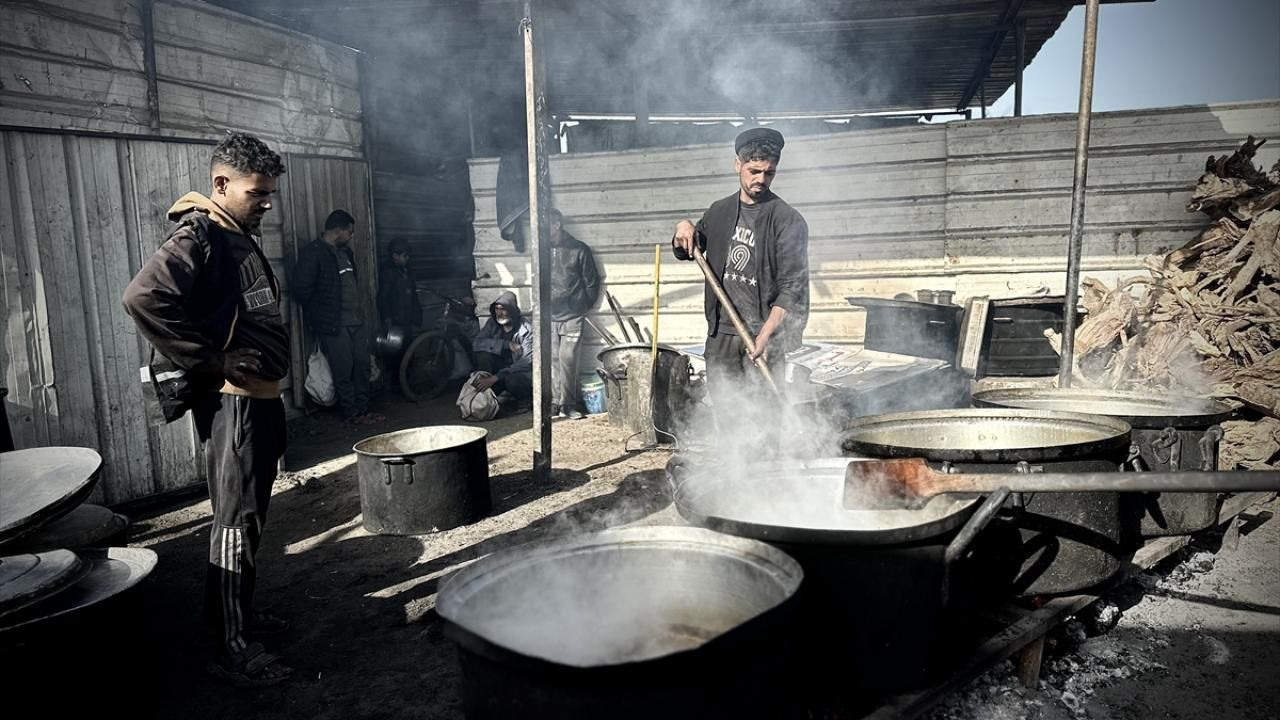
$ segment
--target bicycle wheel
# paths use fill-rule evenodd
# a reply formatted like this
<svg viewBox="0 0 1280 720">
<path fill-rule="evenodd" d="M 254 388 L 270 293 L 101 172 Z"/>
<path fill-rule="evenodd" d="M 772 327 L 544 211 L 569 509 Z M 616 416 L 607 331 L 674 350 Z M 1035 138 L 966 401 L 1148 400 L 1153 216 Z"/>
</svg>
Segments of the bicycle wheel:
<svg viewBox="0 0 1280 720">
<path fill-rule="evenodd" d="M 446 386 L 452 371 L 453 353 L 447 338 L 443 332 L 428 332 L 417 337 L 405 352 L 399 368 L 400 386 L 406 397 L 415 402 L 432 398 L 439 394 Z"/>
</svg>

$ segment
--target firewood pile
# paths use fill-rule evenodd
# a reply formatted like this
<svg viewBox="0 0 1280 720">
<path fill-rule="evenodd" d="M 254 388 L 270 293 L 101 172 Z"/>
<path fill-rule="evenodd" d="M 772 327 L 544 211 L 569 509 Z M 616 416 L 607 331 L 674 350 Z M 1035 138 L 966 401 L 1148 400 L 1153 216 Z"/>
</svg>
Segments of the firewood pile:
<svg viewBox="0 0 1280 720">
<path fill-rule="evenodd" d="M 1092 277 L 1082 281 L 1081 301 L 1088 315 L 1076 333 L 1074 379 L 1080 386 L 1138 390 L 1166 390 L 1176 395 L 1213 396 L 1241 402 L 1259 420 L 1227 423 L 1223 454 L 1223 466 L 1275 467 L 1280 458 L 1280 208 L 1280 161 L 1266 174 L 1252 163 L 1257 150 L 1267 141 L 1249 137 L 1234 154 L 1217 158 L 1210 156 L 1187 206 L 1189 212 L 1204 212 L 1213 222 L 1200 236 L 1162 258 L 1152 255 L 1143 262 L 1150 275 L 1125 279 L 1112 288 Z M 1060 348 L 1060 337 L 1050 336 L 1050 341 Z"/>
</svg>

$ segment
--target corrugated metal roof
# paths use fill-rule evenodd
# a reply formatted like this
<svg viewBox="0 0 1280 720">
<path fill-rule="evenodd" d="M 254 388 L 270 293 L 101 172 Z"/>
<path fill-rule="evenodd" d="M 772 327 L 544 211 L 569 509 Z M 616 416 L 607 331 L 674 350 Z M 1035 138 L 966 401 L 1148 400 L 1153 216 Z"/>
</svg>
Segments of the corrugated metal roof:
<svg viewBox="0 0 1280 720">
<path fill-rule="evenodd" d="M 631 113 L 637 108 L 637 87 L 645 90 L 649 113 L 730 113 L 750 115 L 798 111 L 867 112 L 966 107 L 990 64 L 986 98 L 991 102 L 1011 86 L 1016 76 L 1014 18 L 1026 22 L 1025 57 L 1028 64 L 1079 0 L 820 0 L 543 0 L 537 25 L 546 50 L 550 100 L 553 113 Z M 217 0 L 221 4 L 376 53 L 403 52 L 456 59 L 471 85 L 519 71 L 521 56 L 517 29 L 522 3 L 503 0 L 291 0 Z"/>
</svg>

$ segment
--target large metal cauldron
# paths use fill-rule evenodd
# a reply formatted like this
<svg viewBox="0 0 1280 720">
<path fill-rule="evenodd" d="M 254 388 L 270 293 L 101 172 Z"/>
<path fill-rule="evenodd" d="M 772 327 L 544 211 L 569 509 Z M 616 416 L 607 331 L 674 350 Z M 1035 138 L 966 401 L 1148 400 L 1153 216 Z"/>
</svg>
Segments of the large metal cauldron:
<svg viewBox="0 0 1280 720">
<path fill-rule="evenodd" d="M 820 693 L 824 684 L 864 697 L 905 690 L 925 683 L 942 661 L 947 614 L 954 601 L 975 600 L 974 589 L 993 585 L 990 578 L 974 576 L 964 559 L 974 538 L 1003 502 L 1005 495 L 994 496 L 984 504 L 973 498 L 936 497 L 920 510 L 857 511 L 841 507 L 847 458 L 755 464 L 748 473 L 725 473 L 722 462 L 677 455 L 667 466 L 678 511 L 689 522 L 724 533 L 771 542 L 798 560 L 806 572 L 800 612 L 804 654 L 802 674 L 811 677 Z"/>
<path fill-rule="evenodd" d="M 844 431 L 843 450 L 854 455 L 878 457 L 920 457 L 953 472 L 1029 472 L 1118 471 L 1127 456 L 1131 428 L 1119 419 L 1074 413 L 1025 410 L 979 410 L 961 409 L 879 415 L 856 420 Z M 1017 510 L 1008 520 L 1020 531 L 1021 547 L 1017 555 L 1021 568 L 1012 590 L 1023 595 L 1056 594 L 1082 590 L 1106 581 L 1119 569 L 1130 537 L 1136 536 L 1136 528 L 1126 528 L 1118 492 L 1026 494 L 1013 498 Z M 1015 546 L 1019 543 L 1012 533 L 1007 533 Z"/>
<path fill-rule="evenodd" d="M 646 408 L 628 408 L 628 397 L 649 397 L 647 392 L 628 391 L 629 384 L 634 380 L 628 376 L 632 359 L 638 356 L 650 358 L 653 346 L 646 343 L 627 343 L 607 347 L 596 356 L 601 364 L 599 372 L 605 384 L 610 424 L 619 426 L 632 433 L 649 431 L 654 426 L 668 432 L 675 432 L 688 401 L 690 365 L 687 357 L 675 349 L 664 345 L 658 345 L 658 365 L 653 384 L 654 403 L 651 414 Z M 649 382 L 646 377 L 639 381 L 647 387 Z"/>
<path fill-rule="evenodd" d="M 467 718 L 678 718 L 779 717 L 783 690 L 775 675 L 787 666 L 786 642 L 793 597 L 804 575 L 798 563 L 766 544 L 694 528 L 640 527 L 520 547 L 491 555 L 452 575 L 440 591 L 436 609 L 446 621 L 445 632 L 458 646 L 462 669 L 464 706 Z"/>
<path fill-rule="evenodd" d="M 1174 471 L 1183 470 L 1216 470 L 1219 440 L 1223 437 L 1220 423 L 1230 419 L 1234 410 L 1224 403 L 1210 399 L 1152 395 L 1111 390 L 1040 388 L 1018 388 L 983 391 L 974 395 L 974 404 L 983 407 L 999 407 L 1067 411 L 1116 417 L 1132 426 L 1132 443 L 1127 463 L 1134 470 Z M 1194 533 L 1209 527 L 1217 520 L 1217 493 L 1147 493 L 1132 497 L 1140 504 L 1140 533 L 1146 537 Z"/>
<path fill-rule="evenodd" d="M 353 448 L 357 458 L 363 525 L 369 532 L 396 535 L 422 534 L 469 524 L 486 516 L 491 508 L 486 437 L 486 429 L 467 426 L 436 426 L 411 429 L 374 436 L 358 442 Z"/>
</svg>

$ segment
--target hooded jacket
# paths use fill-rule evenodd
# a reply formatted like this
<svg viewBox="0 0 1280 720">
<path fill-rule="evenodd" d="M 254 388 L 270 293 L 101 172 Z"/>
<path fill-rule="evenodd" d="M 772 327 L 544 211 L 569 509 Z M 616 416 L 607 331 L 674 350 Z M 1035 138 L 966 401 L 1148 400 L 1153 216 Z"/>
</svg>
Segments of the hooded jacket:
<svg viewBox="0 0 1280 720">
<path fill-rule="evenodd" d="M 175 223 L 161 247 L 149 258 L 125 290 L 122 302 L 140 332 L 157 351 L 186 372 L 196 389 L 263 398 L 279 397 L 279 381 L 289 372 L 289 336 L 279 308 L 279 285 L 258 241 L 212 200 L 193 191 L 180 198 L 168 211 L 168 218 Z M 228 382 L 223 373 L 223 355 L 227 350 L 252 349 L 260 351 L 261 372 L 242 387 Z"/>
<path fill-rule="evenodd" d="M 552 247 L 551 298 L 552 320 L 558 322 L 575 320 L 585 316 L 597 305 L 599 293 L 599 275 L 591 249 L 562 228 L 560 241 Z"/>
<path fill-rule="evenodd" d="M 787 314 L 777 332 L 783 352 L 800 346 L 809 313 L 808 259 L 808 225 L 797 211 L 776 195 L 770 193 L 760 200 L 760 211 L 756 218 L 756 236 L 765 240 L 768 252 L 761 254 L 758 274 L 763 320 L 774 306 L 786 308 Z M 716 275 L 722 282 L 732 237 L 738 222 L 739 194 L 735 193 L 710 205 L 696 226 L 695 238 Z M 720 322 L 721 307 L 710 286 L 704 287 L 704 310 L 708 326 L 708 336 L 714 335 Z M 692 260 L 690 256 L 673 243 L 673 253 L 678 260 Z M 761 328 L 753 326 L 752 332 L 757 334 Z"/>
<path fill-rule="evenodd" d="M 499 377 L 512 373 L 532 373 L 532 360 L 534 341 L 532 329 L 529 323 L 523 316 L 514 293 L 509 291 L 501 294 L 489 307 L 490 317 L 484 326 L 480 328 L 472 342 L 473 350 L 488 352 L 501 356 L 508 343 L 514 338 L 521 344 L 522 352 L 511 364 L 497 373 Z M 494 309 L 498 303 L 508 308 L 512 321 L 505 327 L 498 323 Z"/>
<path fill-rule="evenodd" d="M 291 277 L 291 291 L 294 298 L 302 307 L 305 319 L 314 334 L 328 336 L 337 335 L 342 324 L 342 283 L 335 251 L 346 255 L 358 280 L 359 274 L 353 252 L 349 246 L 334 248 L 324 241 L 323 237 L 318 237 L 300 250 Z"/>
</svg>

